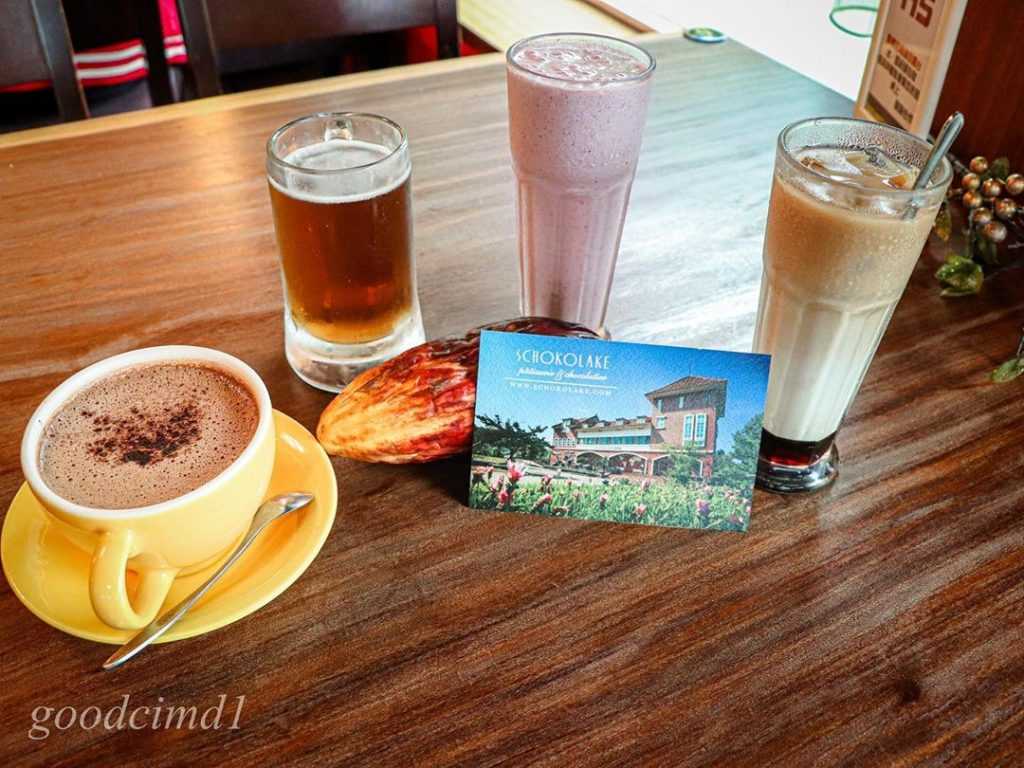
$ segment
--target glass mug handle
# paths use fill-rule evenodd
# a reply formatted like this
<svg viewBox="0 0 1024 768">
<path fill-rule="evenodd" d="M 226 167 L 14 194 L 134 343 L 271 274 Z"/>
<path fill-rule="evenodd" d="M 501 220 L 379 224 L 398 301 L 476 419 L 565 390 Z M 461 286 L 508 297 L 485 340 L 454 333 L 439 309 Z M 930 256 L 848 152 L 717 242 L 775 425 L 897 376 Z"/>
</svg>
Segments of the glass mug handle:
<svg viewBox="0 0 1024 768">
<path fill-rule="evenodd" d="M 93 555 L 90 576 L 90 595 L 94 610 L 102 621 L 112 627 L 129 630 L 143 628 L 155 618 L 167 595 L 177 573 L 177 569 L 169 568 L 138 567 L 139 581 L 134 608 L 128 596 L 125 579 L 128 562 L 132 555 L 134 534 L 129 530 L 115 530 L 102 533 Z"/>
</svg>

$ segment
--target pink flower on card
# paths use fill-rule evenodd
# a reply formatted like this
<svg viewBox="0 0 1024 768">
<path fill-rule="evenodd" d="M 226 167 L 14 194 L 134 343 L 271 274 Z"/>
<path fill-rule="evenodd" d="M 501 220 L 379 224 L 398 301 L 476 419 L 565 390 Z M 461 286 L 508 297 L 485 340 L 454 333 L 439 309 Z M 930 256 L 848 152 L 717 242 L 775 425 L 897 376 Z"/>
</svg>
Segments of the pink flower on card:
<svg viewBox="0 0 1024 768">
<path fill-rule="evenodd" d="M 703 499 L 698 499 L 696 503 L 696 511 L 702 525 L 707 525 L 710 517 L 710 502 Z"/>
<path fill-rule="evenodd" d="M 516 482 L 525 475 L 525 467 L 521 464 L 517 464 L 510 460 L 509 459 L 507 467 L 508 477 L 510 482 Z"/>
</svg>

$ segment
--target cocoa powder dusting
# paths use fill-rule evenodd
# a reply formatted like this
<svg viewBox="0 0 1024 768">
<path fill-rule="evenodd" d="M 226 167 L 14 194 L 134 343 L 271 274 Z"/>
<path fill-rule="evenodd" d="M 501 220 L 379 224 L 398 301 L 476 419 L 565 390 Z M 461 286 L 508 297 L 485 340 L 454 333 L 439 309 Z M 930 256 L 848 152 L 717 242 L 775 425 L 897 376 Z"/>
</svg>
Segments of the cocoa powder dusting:
<svg viewBox="0 0 1024 768">
<path fill-rule="evenodd" d="M 96 415 L 83 411 L 83 415 L 92 416 L 93 432 L 100 434 L 88 444 L 88 452 L 94 457 L 103 461 L 131 462 L 141 466 L 146 466 L 175 455 L 178 451 L 200 439 L 201 408 L 194 402 L 189 402 L 168 408 L 158 415 L 146 413 L 133 406 L 128 415 L 121 418 L 112 418 L 106 415 Z"/>
<path fill-rule="evenodd" d="M 132 366 L 82 389 L 49 419 L 39 449 L 39 466 L 45 482 L 57 494 L 76 503 L 102 509 L 120 509 L 152 505 L 189 493 L 220 474 L 246 449 L 260 420 L 256 401 L 242 381 L 217 368 L 185 362 Z"/>
</svg>

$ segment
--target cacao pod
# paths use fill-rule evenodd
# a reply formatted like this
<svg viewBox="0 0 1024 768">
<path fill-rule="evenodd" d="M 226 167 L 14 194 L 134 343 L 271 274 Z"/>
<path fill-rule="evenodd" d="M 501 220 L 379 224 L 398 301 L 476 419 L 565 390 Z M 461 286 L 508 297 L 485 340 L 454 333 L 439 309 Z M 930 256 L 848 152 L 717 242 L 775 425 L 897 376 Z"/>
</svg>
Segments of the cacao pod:
<svg viewBox="0 0 1024 768">
<path fill-rule="evenodd" d="M 370 462 L 403 463 L 427 462 L 470 451 L 473 430 L 480 331 L 487 330 L 561 336 L 596 337 L 595 333 L 580 325 L 539 317 L 526 317 L 490 324 L 473 330 L 463 337 L 445 338 L 424 343 L 360 374 L 341 391 L 322 413 L 317 428 L 317 438 L 329 454 Z"/>
</svg>

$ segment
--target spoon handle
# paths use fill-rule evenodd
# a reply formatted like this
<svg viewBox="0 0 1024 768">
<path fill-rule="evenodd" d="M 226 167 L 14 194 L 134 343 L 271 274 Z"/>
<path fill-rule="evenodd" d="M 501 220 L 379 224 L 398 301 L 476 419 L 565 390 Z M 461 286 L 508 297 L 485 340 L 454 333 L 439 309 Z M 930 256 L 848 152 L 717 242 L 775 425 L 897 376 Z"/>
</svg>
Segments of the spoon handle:
<svg viewBox="0 0 1024 768">
<path fill-rule="evenodd" d="M 104 670 L 109 670 L 117 667 L 137 654 L 161 636 L 182 618 L 194 605 L 237 561 L 247 550 L 268 524 L 282 515 L 306 505 L 312 499 L 312 495 L 296 501 L 297 494 L 291 494 L 288 500 L 278 497 L 265 504 L 274 503 L 280 506 L 276 513 L 266 514 L 262 506 L 254 519 L 249 530 L 241 542 L 227 559 L 207 580 L 185 599 L 163 613 L 136 634 L 105 661 L 102 666 Z"/>
<path fill-rule="evenodd" d="M 964 116 L 959 112 L 954 112 L 944 123 L 913 185 L 912 190 L 920 190 L 926 187 L 939 163 L 948 151 L 964 125 Z M 918 210 L 918 204 L 912 200 L 908 205 L 903 215 L 903 219 L 909 221 L 916 217 Z"/>
<path fill-rule="evenodd" d="M 964 123 L 964 116 L 959 112 L 955 112 L 947 118 L 939 132 L 934 144 L 913 186 L 914 189 L 922 189 L 927 186 L 938 164 L 948 151 L 963 127 Z"/>
</svg>

